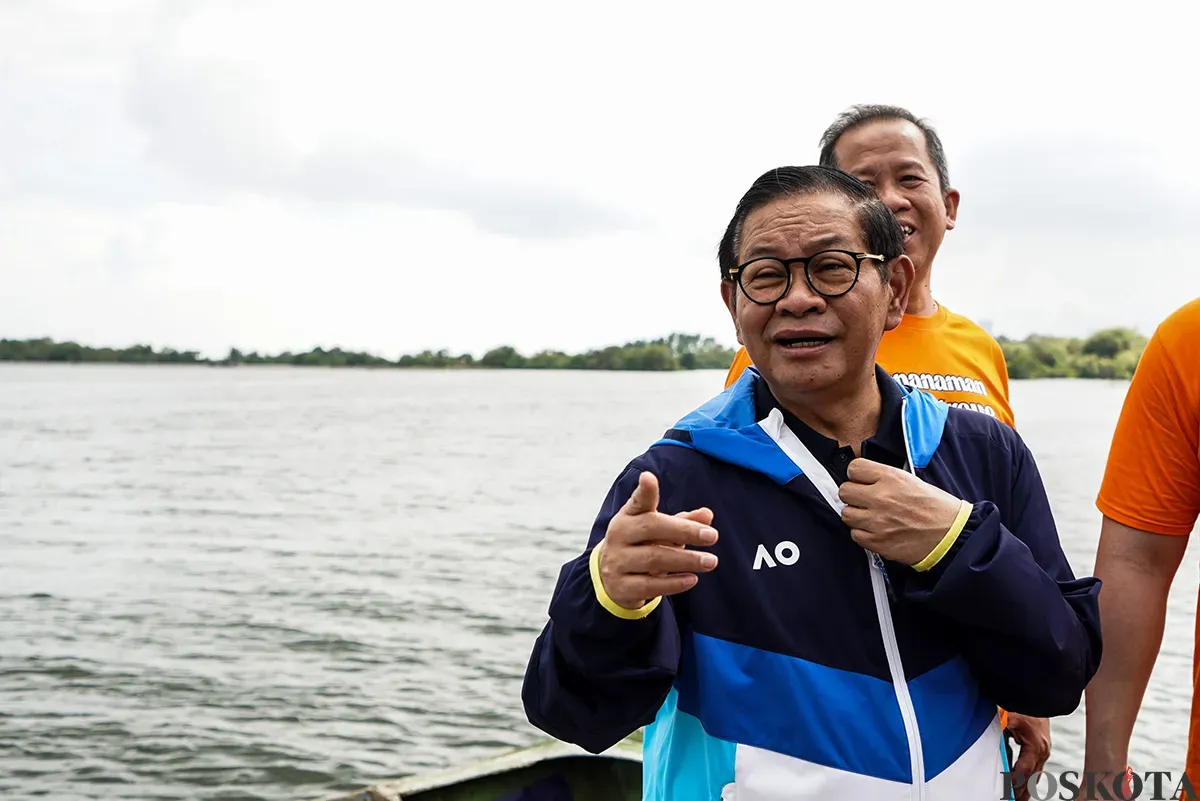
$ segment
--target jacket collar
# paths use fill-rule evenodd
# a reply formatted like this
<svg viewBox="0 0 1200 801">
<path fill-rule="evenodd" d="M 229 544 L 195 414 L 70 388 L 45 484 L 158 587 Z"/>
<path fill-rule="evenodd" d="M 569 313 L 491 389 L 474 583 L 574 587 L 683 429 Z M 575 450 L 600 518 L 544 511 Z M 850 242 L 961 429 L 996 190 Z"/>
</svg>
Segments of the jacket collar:
<svg viewBox="0 0 1200 801">
<path fill-rule="evenodd" d="M 754 366 L 747 368 L 735 383 L 682 418 L 654 444 L 689 447 L 716 459 L 765 475 L 783 485 L 803 473 L 758 423 L 763 419 L 756 401 L 759 384 L 766 384 Z M 915 469 L 925 468 L 940 443 L 949 406 L 927 393 L 902 385 L 877 366 L 876 375 L 888 397 L 898 391 L 901 444 L 907 447 Z M 877 437 L 888 448 L 897 447 L 886 435 Z M 880 429 L 894 432 L 898 426 L 884 422 Z M 894 404 L 885 404 L 885 419 Z"/>
<path fill-rule="evenodd" d="M 900 385 L 882 368 L 876 365 L 875 375 L 882 399 L 881 413 L 876 433 L 862 444 L 863 457 L 902 468 L 907 462 L 907 455 L 902 418 L 905 394 Z M 753 393 L 756 419 L 761 420 L 767 417 L 775 407 L 779 409 L 785 423 L 816 458 L 824 464 L 840 447 L 837 441 L 818 432 L 780 405 L 768 387 L 766 381 L 760 380 L 755 384 Z"/>
</svg>

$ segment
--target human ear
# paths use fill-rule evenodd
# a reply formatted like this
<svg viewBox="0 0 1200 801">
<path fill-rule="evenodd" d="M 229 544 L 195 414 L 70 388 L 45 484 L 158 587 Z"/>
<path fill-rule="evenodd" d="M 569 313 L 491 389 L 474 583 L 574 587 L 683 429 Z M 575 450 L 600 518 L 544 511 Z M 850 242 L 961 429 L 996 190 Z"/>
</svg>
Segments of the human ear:
<svg viewBox="0 0 1200 801">
<path fill-rule="evenodd" d="M 956 220 L 960 199 L 960 193 L 954 189 L 950 189 L 944 195 L 944 202 L 947 221 L 947 230 L 953 229 L 956 224 Z"/>
<path fill-rule="evenodd" d="M 899 326 L 904 315 L 915 279 L 915 267 L 908 255 L 901 255 L 892 261 L 887 283 L 890 290 L 885 330 L 892 330 Z"/>
<path fill-rule="evenodd" d="M 739 344 L 744 346 L 738 324 L 736 309 L 737 305 L 737 287 L 734 282 L 727 280 L 722 280 L 720 288 L 722 298 L 730 315 L 735 328 L 736 337 Z"/>
</svg>

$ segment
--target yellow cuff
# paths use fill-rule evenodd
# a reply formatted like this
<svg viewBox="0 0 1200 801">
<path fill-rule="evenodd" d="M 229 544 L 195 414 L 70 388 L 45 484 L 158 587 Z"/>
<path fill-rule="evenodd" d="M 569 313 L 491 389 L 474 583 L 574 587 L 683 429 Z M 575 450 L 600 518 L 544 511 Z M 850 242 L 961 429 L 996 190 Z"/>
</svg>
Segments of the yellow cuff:
<svg viewBox="0 0 1200 801">
<path fill-rule="evenodd" d="M 912 566 L 916 571 L 923 572 L 932 568 L 943 558 L 957 539 L 964 527 L 974 506 L 966 501 L 962 501 L 957 517 L 947 533 L 933 550 L 923 560 Z"/>
<path fill-rule="evenodd" d="M 616 617 L 629 620 L 635 620 L 644 618 L 654 611 L 661 601 L 661 596 L 653 599 L 638 609 L 629 609 L 621 606 L 610 598 L 604 588 L 600 577 L 599 564 L 600 553 L 604 544 L 602 540 L 592 551 L 589 561 L 589 569 L 595 594 L 598 601 L 604 608 Z"/>
</svg>

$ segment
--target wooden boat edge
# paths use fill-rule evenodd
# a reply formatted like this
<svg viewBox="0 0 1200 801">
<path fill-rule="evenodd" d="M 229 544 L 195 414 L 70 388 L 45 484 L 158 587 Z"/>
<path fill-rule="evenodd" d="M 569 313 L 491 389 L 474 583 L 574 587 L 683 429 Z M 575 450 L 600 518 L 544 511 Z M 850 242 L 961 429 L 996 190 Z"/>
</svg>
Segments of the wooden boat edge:
<svg viewBox="0 0 1200 801">
<path fill-rule="evenodd" d="M 575 745 L 555 740 L 550 740 L 478 760 L 456 767 L 416 775 L 372 785 L 355 791 L 335 793 L 318 798 L 311 801 L 397 801 L 409 795 L 450 787 L 456 784 L 522 769 L 540 763 L 557 759 L 581 757 L 599 759 L 615 759 L 642 762 L 642 740 L 631 736 L 599 754 L 592 754 Z"/>
</svg>

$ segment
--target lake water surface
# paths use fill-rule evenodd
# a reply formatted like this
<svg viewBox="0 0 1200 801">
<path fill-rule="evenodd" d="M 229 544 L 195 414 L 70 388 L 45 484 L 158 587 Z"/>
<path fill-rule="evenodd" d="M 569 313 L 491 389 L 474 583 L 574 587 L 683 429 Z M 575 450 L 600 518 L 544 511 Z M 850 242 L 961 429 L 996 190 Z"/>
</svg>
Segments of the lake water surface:
<svg viewBox="0 0 1200 801">
<path fill-rule="evenodd" d="M 650 373 L 317 369 L 0 365 L 0 798 L 191 799 L 304 799 L 496 753 L 540 738 L 524 720 L 519 697 L 521 677 L 561 563 L 579 552 L 595 512 L 617 472 L 677 418 L 722 388 L 723 372 Z M 1099 518 L 1093 503 L 1126 384 L 1114 382 L 1015 382 L 1012 391 L 1018 426 L 1039 460 L 1069 557 L 1079 574 L 1092 570 Z M 1197 573 L 1194 547 L 1175 581 L 1165 641 L 1136 732 L 1132 758 L 1154 769 L 1181 769 L 1186 744 Z M 1054 722 L 1052 769 L 1078 769 L 1082 757 L 1083 711 Z"/>
</svg>

